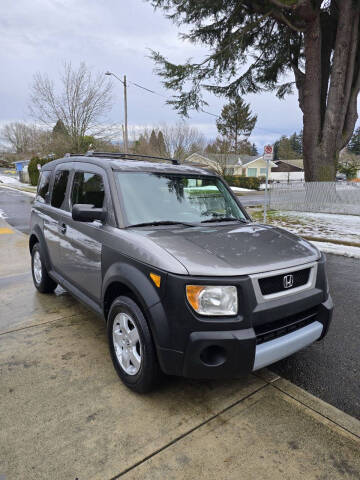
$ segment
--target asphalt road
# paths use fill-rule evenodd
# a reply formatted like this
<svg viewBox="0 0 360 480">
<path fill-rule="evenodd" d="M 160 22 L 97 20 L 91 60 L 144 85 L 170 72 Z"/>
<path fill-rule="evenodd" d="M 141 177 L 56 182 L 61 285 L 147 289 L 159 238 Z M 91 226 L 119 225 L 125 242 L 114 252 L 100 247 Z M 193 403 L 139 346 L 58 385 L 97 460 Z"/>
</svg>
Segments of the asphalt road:
<svg viewBox="0 0 360 480">
<path fill-rule="evenodd" d="M 29 233 L 29 226 L 31 206 L 33 199 L 33 197 L 15 190 L 4 188 L 3 189 L 0 184 L 0 215 L 3 215 L 8 223 L 18 230 L 24 233 Z"/>
<path fill-rule="evenodd" d="M 264 204 L 265 196 L 263 192 L 259 192 L 255 194 L 245 195 L 243 195 L 239 196 L 239 199 L 242 204 L 246 207 L 247 206 L 253 206 L 262 205 Z"/>
<path fill-rule="evenodd" d="M 335 305 L 333 318 L 329 333 L 324 340 L 315 344 L 272 366 L 270 369 L 316 396 L 355 417 L 360 419 L 360 283 L 360 260 L 327 254 L 327 267 L 331 294 Z"/>
<path fill-rule="evenodd" d="M 360 289 L 360 260 L 353 259 L 335 255 L 327 255 L 330 289 L 335 305 L 334 317 L 329 333 L 325 339 L 272 366 L 270 369 L 311 393 L 351 415 L 360 419 Z M 0 188 L 0 208 L 5 214 L 8 223 L 25 233 L 29 232 L 29 220 L 32 198 L 21 193 Z"/>
</svg>

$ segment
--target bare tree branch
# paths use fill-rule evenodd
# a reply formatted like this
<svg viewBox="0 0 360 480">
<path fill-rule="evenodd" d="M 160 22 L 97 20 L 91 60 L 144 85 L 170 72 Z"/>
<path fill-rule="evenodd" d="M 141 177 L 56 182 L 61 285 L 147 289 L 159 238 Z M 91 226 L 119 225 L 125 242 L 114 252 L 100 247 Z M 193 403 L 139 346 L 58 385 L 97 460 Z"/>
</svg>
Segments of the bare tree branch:
<svg viewBox="0 0 360 480">
<path fill-rule="evenodd" d="M 61 91 L 57 92 L 54 82 L 45 75 L 37 73 L 34 77 L 31 93 L 31 99 L 30 112 L 35 119 L 46 125 L 53 126 L 58 120 L 62 121 L 73 142 L 73 148 L 79 150 L 84 136 L 89 134 L 95 135 L 99 132 L 104 132 L 101 123 L 105 114 L 109 111 L 112 105 L 112 84 L 101 72 L 93 76 L 85 64 L 81 63 L 78 69 L 73 69 L 71 63 L 64 63 L 63 73 L 60 79 Z"/>
</svg>

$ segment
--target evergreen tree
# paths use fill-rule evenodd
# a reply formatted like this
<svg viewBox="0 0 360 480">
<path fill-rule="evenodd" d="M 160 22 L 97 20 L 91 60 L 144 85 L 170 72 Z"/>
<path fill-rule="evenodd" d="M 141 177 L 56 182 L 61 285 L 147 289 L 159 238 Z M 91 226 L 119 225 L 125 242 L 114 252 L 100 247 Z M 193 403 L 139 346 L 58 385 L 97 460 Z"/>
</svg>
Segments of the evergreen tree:
<svg viewBox="0 0 360 480">
<path fill-rule="evenodd" d="M 239 153 L 239 147 L 240 137 L 243 136 L 248 137 L 251 133 L 256 123 L 257 116 L 251 114 L 250 105 L 245 103 L 241 97 L 236 97 L 236 99 L 223 107 L 220 116 L 216 122 L 217 128 L 220 134 L 221 134 L 230 141 L 234 153 Z"/>
<path fill-rule="evenodd" d="M 174 90 L 177 94 L 169 101 L 182 115 L 187 115 L 190 108 L 201 109 L 207 104 L 202 96 L 204 90 L 233 99 L 240 95 L 274 89 L 281 99 L 296 87 L 304 123 L 303 141 L 305 176 L 306 181 L 334 181 L 336 173 L 336 163 L 340 151 L 350 141 L 357 119 L 357 99 L 360 89 L 360 41 L 359 28 L 360 0 L 201 0 L 148 0 L 157 8 L 162 8 L 168 17 L 179 25 L 185 25 L 186 33 L 182 38 L 209 48 L 210 52 L 203 61 L 189 61 L 179 65 L 172 63 L 158 52 L 151 54 L 157 65 L 157 72 L 163 77 L 165 87 Z M 281 82 L 289 72 L 293 74 L 294 81 Z"/>
<path fill-rule="evenodd" d="M 232 152 L 230 143 L 227 139 L 221 138 L 219 135 L 214 142 L 208 144 L 205 149 L 204 152 L 205 153 L 224 154 L 228 154 Z"/>
<path fill-rule="evenodd" d="M 233 153 L 237 153 L 245 155 L 253 155 L 253 148 L 252 144 L 247 140 L 249 139 L 245 139 L 240 141 L 238 147 L 238 151 Z"/>
<path fill-rule="evenodd" d="M 302 130 L 299 134 L 295 133 L 288 137 L 284 135 L 280 137 L 281 138 L 274 143 L 274 160 L 278 160 L 283 159 L 281 160 L 292 159 L 298 159 L 302 158 Z"/>
<path fill-rule="evenodd" d="M 355 154 L 360 155 L 360 127 L 358 127 L 351 138 L 347 148 L 350 152 Z"/>
<path fill-rule="evenodd" d="M 156 134 L 154 128 L 151 133 L 149 141 L 149 145 L 151 150 L 154 154 L 157 154 L 159 149 L 158 140 L 158 138 Z"/>
<path fill-rule="evenodd" d="M 278 140 L 274 142 L 273 149 L 273 160 L 279 160 L 279 140 Z"/>
<path fill-rule="evenodd" d="M 57 135 L 68 136 L 68 133 L 66 128 L 62 120 L 60 119 L 59 119 L 54 126 L 52 131 L 53 135 Z"/>
<path fill-rule="evenodd" d="M 164 136 L 161 130 L 159 130 L 157 140 L 158 147 L 158 151 L 161 156 L 165 156 L 166 154 L 166 147 L 165 143 Z"/>
<path fill-rule="evenodd" d="M 251 155 L 256 156 L 260 155 L 259 154 L 255 143 L 253 143 L 251 149 Z"/>
<path fill-rule="evenodd" d="M 298 154 L 294 151 L 292 138 L 293 136 L 289 138 L 284 135 L 283 135 L 278 142 L 277 149 L 277 159 L 282 160 L 289 160 L 298 158 Z"/>
<path fill-rule="evenodd" d="M 298 149 L 297 142 L 297 135 L 295 131 L 289 138 L 289 142 L 292 150 L 295 152 L 297 152 L 297 147 Z"/>
</svg>

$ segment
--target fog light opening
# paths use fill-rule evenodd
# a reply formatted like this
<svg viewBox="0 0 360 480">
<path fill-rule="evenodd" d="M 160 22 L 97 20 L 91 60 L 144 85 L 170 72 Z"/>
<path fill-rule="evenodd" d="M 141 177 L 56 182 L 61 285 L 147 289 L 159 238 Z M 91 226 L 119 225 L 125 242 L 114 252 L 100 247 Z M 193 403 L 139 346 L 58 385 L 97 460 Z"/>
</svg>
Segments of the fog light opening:
<svg viewBox="0 0 360 480">
<path fill-rule="evenodd" d="M 224 348 L 220 346 L 216 345 L 212 345 L 203 349 L 200 355 L 200 358 L 203 363 L 209 366 L 219 366 L 225 363 L 226 359 L 226 352 Z"/>
</svg>

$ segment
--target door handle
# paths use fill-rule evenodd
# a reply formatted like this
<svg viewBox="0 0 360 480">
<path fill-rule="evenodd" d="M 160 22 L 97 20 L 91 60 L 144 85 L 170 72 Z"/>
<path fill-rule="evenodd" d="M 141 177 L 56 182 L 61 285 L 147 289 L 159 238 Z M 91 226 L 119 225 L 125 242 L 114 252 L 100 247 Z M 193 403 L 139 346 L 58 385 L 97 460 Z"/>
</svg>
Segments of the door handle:
<svg viewBox="0 0 360 480">
<path fill-rule="evenodd" d="M 67 230 L 66 224 L 62 223 L 59 227 L 59 229 L 60 233 L 65 234 L 66 232 L 66 228 Z"/>
</svg>

